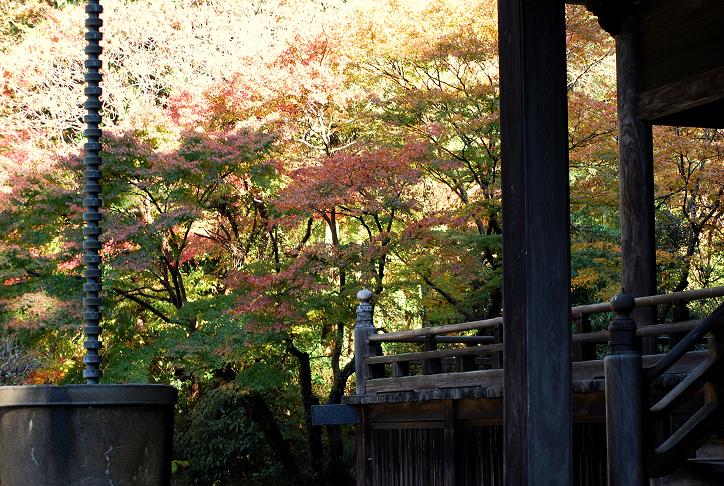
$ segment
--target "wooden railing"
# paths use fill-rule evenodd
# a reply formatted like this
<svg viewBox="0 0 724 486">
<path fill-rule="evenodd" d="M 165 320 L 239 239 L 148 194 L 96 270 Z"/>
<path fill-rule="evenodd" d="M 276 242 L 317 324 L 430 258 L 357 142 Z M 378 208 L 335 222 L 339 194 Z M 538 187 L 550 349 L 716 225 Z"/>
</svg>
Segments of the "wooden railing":
<svg viewBox="0 0 724 486">
<path fill-rule="evenodd" d="M 445 374 L 445 387 L 478 386 L 502 386 L 502 317 L 490 319 L 387 333 L 378 333 L 373 324 L 372 293 L 364 289 L 358 295 L 360 304 L 355 334 L 357 395 L 436 388 L 443 379 L 432 375 Z M 572 326 L 575 330 L 572 336 L 573 352 L 573 379 L 603 378 L 603 361 L 597 358 L 606 352 L 610 336 L 609 329 L 593 331 L 591 323 L 593 316 L 613 312 L 611 301 L 574 307 L 571 310 Z M 690 301 L 724 296 L 724 287 L 712 288 L 636 298 L 634 302 L 635 307 L 664 305 L 674 307 L 676 316 L 688 315 L 680 310 Z M 658 337 L 660 351 L 664 352 L 676 345 L 682 334 L 692 331 L 701 321 L 687 319 L 679 322 L 663 323 L 634 329 L 637 337 Z M 706 353 L 698 353 L 685 359 L 674 371 L 686 371 L 703 359 Z M 382 343 L 409 344 L 408 348 L 418 348 L 395 353 L 383 354 Z M 644 366 L 649 366 L 658 360 L 657 354 L 644 357 Z M 697 342 L 702 342 L 702 335 Z"/>
<path fill-rule="evenodd" d="M 645 369 L 643 377 L 645 391 L 651 388 L 651 384 L 689 353 L 707 336 L 708 342 L 708 357 L 687 375 L 685 379 L 653 404 L 647 404 L 647 421 L 649 436 L 658 439 L 651 442 L 647 448 L 647 467 L 649 476 L 660 476 L 670 472 L 681 463 L 718 429 L 721 423 L 724 406 L 724 374 L 721 367 L 724 362 L 724 304 L 722 304 L 678 342 L 669 352 L 652 367 Z M 704 400 L 695 412 L 690 414 L 686 421 L 672 432 L 670 431 L 672 419 L 677 409 L 703 390 Z"/>
<path fill-rule="evenodd" d="M 691 320 L 686 305 L 693 301 L 724 296 L 724 287 L 712 288 L 636 298 L 620 294 L 609 302 L 578 306 L 571 309 L 574 389 L 586 389 L 576 383 L 600 384 L 591 390 L 601 391 L 600 382 L 605 382 L 608 465 L 609 484 L 644 484 L 646 477 L 666 474 L 683 463 L 717 428 L 724 415 L 724 303 L 703 320 Z M 503 320 L 499 318 L 380 334 L 373 326 L 372 293 L 364 289 L 357 295 L 360 300 L 355 336 L 356 391 L 361 403 L 379 396 L 398 393 L 401 400 L 412 392 L 426 391 L 426 397 L 452 398 L 440 392 L 487 388 L 497 389 L 499 397 L 503 382 L 501 333 Z M 674 322 L 638 327 L 629 315 L 637 307 L 661 305 L 673 310 Z M 659 354 L 641 356 L 640 339 L 655 336 Z M 599 314 L 616 313 L 606 330 L 593 331 L 591 323 Z M 382 343 L 399 348 L 397 353 L 384 354 Z M 678 427 L 673 427 L 675 416 L 687 419 Z M 409 348 L 400 353 L 399 346 Z M 408 349 L 419 345 L 423 349 Z"/>
</svg>

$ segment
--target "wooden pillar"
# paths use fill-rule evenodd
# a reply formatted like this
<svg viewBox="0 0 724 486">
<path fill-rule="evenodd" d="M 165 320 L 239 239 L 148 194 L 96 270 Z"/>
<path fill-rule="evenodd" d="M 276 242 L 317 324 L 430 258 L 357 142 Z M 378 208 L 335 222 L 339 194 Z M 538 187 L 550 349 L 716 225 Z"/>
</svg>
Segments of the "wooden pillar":
<svg viewBox="0 0 724 486">
<path fill-rule="evenodd" d="M 569 295 L 569 207 L 564 2 L 560 0 L 499 0 L 499 36 L 500 58 L 504 263 L 504 358 L 505 380 L 504 410 L 505 428 L 504 484 L 511 486 L 550 485 L 571 485 L 571 342 Z"/>
<path fill-rule="evenodd" d="M 645 482 L 644 472 L 642 380 L 642 358 L 636 342 L 636 323 L 628 317 L 634 307 L 634 299 L 631 295 L 621 294 L 613 298 L 610 304 L 617 315 L 609 327 L 609 351 L 604 361 L 606 396 L 607 454 L 608 486 L 644 486 Z"/>
<path fill-rule="evenodd" d="M 653 155 L 652 129 L 651 124 L 638 118 L 637 108 L 642 81 L 635 37 L 635 27 L 633 17 L 629 11 L 624 10 L 615 26 L 616 51 L 619 154 L 621 242 L 622 262 L 622 286 L 625 292 L 637 297 L 656 294 L 656 271 L 655 248 Z M 655 324 L 656 319 L 656 307 L 642 307 L 634 310 L 632 316 L 639 326 Z M 645 338 L 643 345 L 644 354 L 654 354 L 656 350 L 656 337 Z"/>
</svg>

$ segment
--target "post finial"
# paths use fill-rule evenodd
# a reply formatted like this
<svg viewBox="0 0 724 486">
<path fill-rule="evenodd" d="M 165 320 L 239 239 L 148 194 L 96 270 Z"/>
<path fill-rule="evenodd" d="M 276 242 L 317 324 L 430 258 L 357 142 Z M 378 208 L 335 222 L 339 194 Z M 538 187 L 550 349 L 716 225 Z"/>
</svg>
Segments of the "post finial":
<svg viewBox="0 0 724 486">
<path fill-rule="evenodd" d="M 610 303 L 612 310 L 617 314 L 611 322 L 609 326 L 609 336 L 608 355 L 616 355 L 637 353 L 636 323 L 628 316 L 635 307 L 635 300 L 633 296 L 624 292 L 622 288 L 621 293 L 617 294 L 611 299 Z"/>
<path fill-rule="evenodd" d="M 368 342 L 369 336 L 375 334 L 374 321 L 374 308 L 371 301 L 375 295 L 369 290 L 364 288 L 357 293 L 357 297 L 360 302 L 357 307 L 356 313 L 357 317 L 354 330 L 355 363 L 356 391 L 357 396 L 366 394 L 366 381 L 369 376 L 369 368 L 365 362 L 366 358 L 371 355 L 376 348 L 373 343 Z"/>
<path fill-rule="evenodd" d="M 357 299 L 362 302 L 365 303 L 369 303 L 374 295 L 371 291 L 366 288 L 362 288 L 357 294 Z"/>
<path fill-rule="evenodd" d="M 619 314 L 627 314 L 631 312 L 635 307 L 635 300 L 633 296 L 624 292 L 623 288 L 621 293 L 617 294 L 611 299 L 610 303 L 612 310 Z"/>
</svg>

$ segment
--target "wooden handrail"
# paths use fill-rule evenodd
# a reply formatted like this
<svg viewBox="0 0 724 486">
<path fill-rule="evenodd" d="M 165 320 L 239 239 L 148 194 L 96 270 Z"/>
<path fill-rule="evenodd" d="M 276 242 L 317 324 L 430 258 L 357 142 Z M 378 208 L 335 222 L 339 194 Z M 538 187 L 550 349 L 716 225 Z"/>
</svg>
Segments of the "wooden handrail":
<svg viewBox="0 0 724 486">
<path fill-rule="evenodd" d="M 377 334 L 372 335 L 368 338 L 370 342 L 403 342 L 409 339 L 414 338 L 426 337 L 455 332 L 460 332 L 488 328 L 492 328 L 503 324 L 503 320 L 502 316 L 497 318 L 467 322 L 463 323 L 422 328 L 413 330 L 406 330 L 389 333 Z"/>
<path fill-rule="evenodd" d="M 641 297 L 635 298 L 636 307 L 648 306 L 652 306 L 664 304 L 673 304 L 724 296 L 724 286 L 710 288 L 690 290 L 650 296 Z"/>
<path fill-rule="evenodd" d="M 463 356 L 474 356 L 494 353 L 502 350 L 502 344 L 491 344 L 478 346 L 459 348 L 455 348 L 427 351 L 380 356 L 373 356 L 365 359 L 366 364 L 386 364 L 403 361 L 419 361 L 427 359 L 445 358 Z"/>
<path fill-rule="evenodd" d="M 658 378 L 684 355 L 687 351 L 704 337 L 708 333 L 718 326 L 724 325 L 724 304 L 721 304 L 710 316 L 705 319 L 691 331 L 680 341 L 655 365 L 645 371 L 644 377 L 650 382 Z"/>
<path fill-rule="evenodd" d="M 649 474 L 659 476 L 672 471 L 673 466 L 699 447 L 704 440 L 709 437 L 720 419 L 724 408 L 721 373 L 724 356 L 722 352 L 722 327 L 724 327 L 724 304 L 720 304 L 707 318 L 702 321 L 653 366 L 644 371 L 644 384 L 648 386 L 672 367 L 698 342 L 707 334 L 712 334 L 709 344 L 708 359 L 688 374 L 686 378 L 649 409 L 649 419 L 657 421 L 666 420 L 670 412 L 679 404 L 691 397 L 706 384 L 712 385 L 706 396 L 704 405 L 662 443 L 654 448 L 647 459 Z"/>
<path fill-rule="evenodd" d="M 379 341 L 391 343 L 399 342 L 400 343 L 409 343 L 422 344 L 427 343 L 431 340 L 438 344 L 464 344 L 468 345 L 489 344 L 495 343 L 495 336 L 477 335 L 472 336 L 462 335 L 454 335 L 450 336 L 438 335 L 421 337 L 405 338 L 406 337 L 399 338 L 396 336 L 389 337 L 389 334 L 376 334 L 372 336 L 384 336 L 384 339 L 371 339 L 372 342 Z"/>
<path fill-rule="evenodd" d="M 692 320 L 681 322 L 660 324 L 638 327 L 635 334 L 639 337 L 653 337 L 669 335 L 673 333 L 689 332 L 702 322 L 701 320 Z M 609 337 L 609 330 L 602 330 L 585 333 L 577 333 L 572 335 L 572 341 L 575 343 L 597 343 L 602 344 L 607 342 Z"/>
<path fill-rule="evenodd" d="M 724 297 L 724 286 L 703 289 L 690 290 L 650 296 L 638 297 L 634 299 L 636 307 L 648 307 L 665 304 L 673 304 L 717 297 Z M 604 313 L 612 311 L 610 302 L 599 303 L 576 306 L 571 309 L 572 315 Z"/>
<path fill-rule="evenodd" d="M 397 332 L 372 334 L 368 337 L 369 342 L 410 342 L 416 339 L 457 332 L 494 328 L 503 324 L 503 317 L 430 327 L 420 329 L 396 331 Z M 672 304 L 716 297 L 724 297 L 724 286 L 705 289 L 690 290 L 658 295 L 634 298 L 636 307 L 645 307 L 666 304 Z M 571 308 L 572 317 L 608 312 L 612 311 L 610 301 L 592 304 L 582 305 Z"/>
</svg>

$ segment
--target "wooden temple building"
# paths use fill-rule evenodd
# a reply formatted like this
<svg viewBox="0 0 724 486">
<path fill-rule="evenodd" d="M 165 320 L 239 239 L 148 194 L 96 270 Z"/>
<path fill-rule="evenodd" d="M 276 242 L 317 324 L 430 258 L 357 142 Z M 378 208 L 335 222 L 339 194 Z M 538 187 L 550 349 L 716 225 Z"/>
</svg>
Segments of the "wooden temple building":
<svg viewBox="0 0 724 486">
<path fill-rule="evenodd" d="M 702 320 L 689 320 L 685 308 L 689 301 L 724 296 L 724 287 L 656 295 L 652 124 L 724 128 L 724 0 L 571 0 L 585 5 L 616 40 L 622 270 L 621 293 L 610 302 L 570 307 L 569 195 L 564 0 L 499 0 L 499 26 L 504 243 L 504 318 L 381 334 L 373 325 L 373 294 L 362 290 L 355 333 L 356 391 L 342 406 L 315 409 L 316 424 L 357 422 L 357 486 L 604 485 L 724 485 L 724 443 L 718 438 L 724 424 L 724 304 Z M 590 317 L 607 311 L 616 313 L 607 331 L 591 332 Z M 382 343 L 418 343 L 416 351 L 385 355 Z M 676 306 L 675 322 L 656 323 L 657 305 Z M 501 331 L 471 333 L 492 328 Z"/>
</svg>

